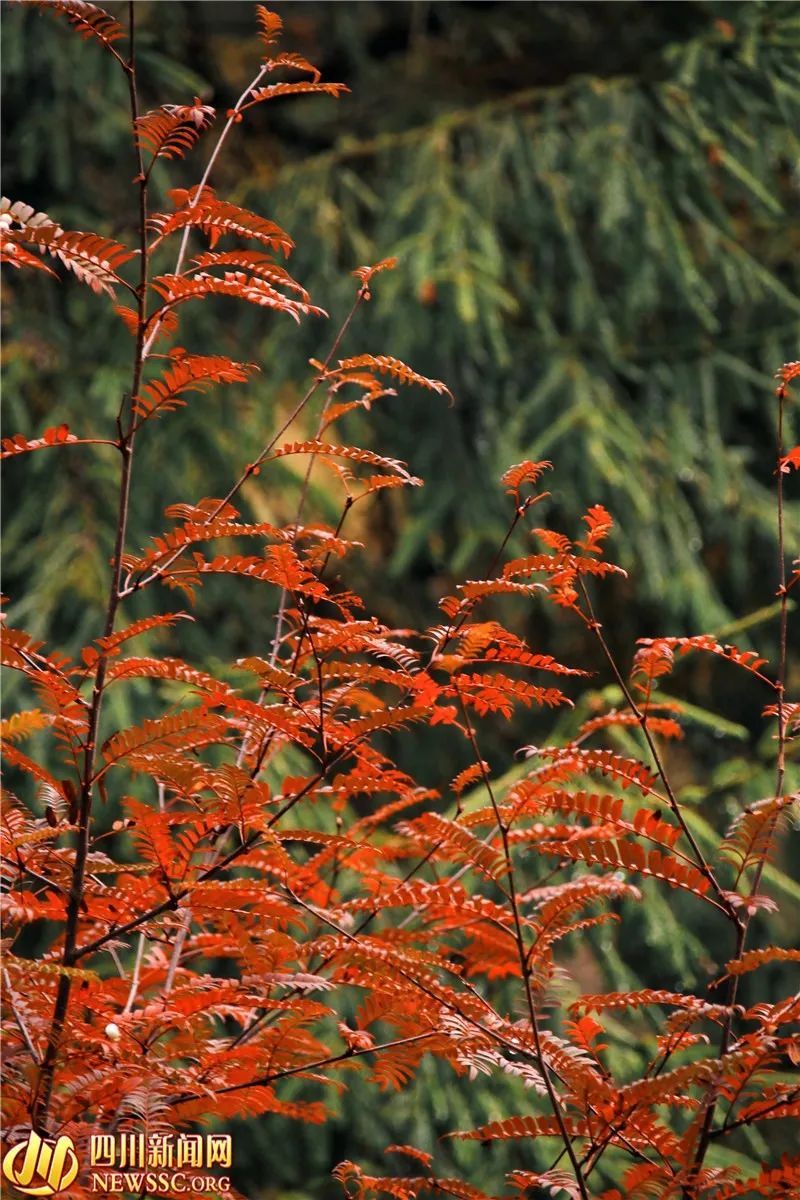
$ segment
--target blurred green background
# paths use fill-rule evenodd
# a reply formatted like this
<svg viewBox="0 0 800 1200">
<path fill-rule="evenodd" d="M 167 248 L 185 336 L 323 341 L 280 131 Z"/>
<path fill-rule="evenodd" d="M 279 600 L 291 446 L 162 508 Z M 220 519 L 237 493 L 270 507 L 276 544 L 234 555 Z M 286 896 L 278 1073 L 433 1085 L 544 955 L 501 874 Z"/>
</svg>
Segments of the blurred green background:
<svg viewBox="0 0 800 1200">
<path fill-rule="evenodd" d="M 798 353 L 800 7 L 794 3 L 366 2 L 275 4 L 287 27 L 284 42 L 352 89 L 341 101 L 310 97 L 256 107 L 236 130 L 212 182 L 220 194 L 279 221 L 298 241 L 292 270 L 333 318 L 302 325 L 209 299 L 187 318 L 180 341 L 261 364 L 255 384 L 206 396 L 147 430 L 140 443 L 129 546 L 137 548 L 162 527 L 168 503 L 220 495 L 306 388 L 309 357 L 323 357 L 353 297 L 352 268 L 397 254 L 398 270 L 380 277 L 343 350 L 392 354 L 449 383 L 457 404 L 412 389 L 344 426 L 348 440 L 407 460 L 426 488 L 382 495 L 347 528 L 369 547 L 347 566 L 347 578 L 381 619 L 400 626 L 436 623 L 436 599 L 458 579 L 480 577 L 505 532 L 509 514 L 498 476 L 512 461 L 548 457 L 555 463 L 547 522 L 571 532 L 588 504 L 603 502 L 619 522 L 613 548 L 631 579 L 604 589 L 598 603 L 610 640 L 627 664 L 635 636 L 714 631 L 774 654 L 776 576 L 773 371 Z M 112 59 L 51 15 L 12 5 L 3 11 L 4 194 L 42 209 L 64 226 L 130 239 L 135 208 L 125 86 Z M 29 456 L 5 468 L 5 591 L 11 598 L 11 621 L 70 651 L 98 635 L 110 553 L 117 464 L 110 451 L 89 449 Z M 130 344 L 110 306 L 73 282 L 16 276 L 4 282 L 4 433 L 35 434 L 65 420 L 79 434 L 108 436 L 129 377 Z M 377 1166 L 381 1149 L 392 1140 L 430 1147 L 442 1132 L 524 1109 L 525 1099 L 509 1079 L 460 1083 L 427 1066 L 414 1089 L 379 1104 L 358 1082 L 324 1129 L 252 1123 L 240 1133 L 240 1184 L 248 1196 L 335 1195 L 328 1171 L 344 1156 Z M 136 3 L 144 107 L 202 99 L 224 114 L 253 74 L 260 52 L 249 2 Z M 759 721 L 760 697 L 740 690 L 716 663 L 684 666 L 674 685 L 697 706 L 686 742 L 671 753 L 671 768 L 698 821 L 721 829 L 743 804 L 770 791 L 772 746 Z M 729 949 L 708 944 L 714 932 L 679 933 L 685 902 L 653 891 L 629 924 L 624 950 L 608 931 L 585 938 L 583 980 L 627 988 L 645 970 L 650 986 L 700 985 Z M 252 609 L 253 592 L 206 588 L 194 623 L 155 644 L 214 668 L 269 644 L 275 613 Z M 299 468 L 278 465 L 245 488 L 245 506 L 261 520 L 290 521 L 296 512 Z M 600 668 L 578 630 L 537 612 L 516 619 L 536 648 Z M 441 1151 L 479 1185 L 523 1164 L 520 1150 L 446 1144 Z M 484 753 L 502 775 L 517 745 L 553 735 L 551 718 L 529 715 L 484 735 Z M 770 883 L 784 910 L 771 936 L 796 939 L 799 889 L 784 848 Z M 434 784 L 466 764 L 446 762 L 450 744 L 443 733 L 407 750 L 419 777 Z M 166 164 L 154 177 L 154 200 L 197 180 L 210 139 L 185 163 Z M 312 478 L 310 511 L 335 523 L 342 501 L 318 471 Z M 109 706 L 109 721 L 135 719 L 147 695 L 136 688 Z M 789 1143 L 778 1128 L 772 1148 L 746 1133 L 730 1153 L 767 1157 Z M 797 553 L 798 506 L 788 504 L 788 549 Z M 633 1067 L 639 1052 L 620 1034 L 613 1051 Z M 131 617 L 175 601 L 148 593 Z M 581 712 L 555 730 L 566 735 Z"/>
</svg>

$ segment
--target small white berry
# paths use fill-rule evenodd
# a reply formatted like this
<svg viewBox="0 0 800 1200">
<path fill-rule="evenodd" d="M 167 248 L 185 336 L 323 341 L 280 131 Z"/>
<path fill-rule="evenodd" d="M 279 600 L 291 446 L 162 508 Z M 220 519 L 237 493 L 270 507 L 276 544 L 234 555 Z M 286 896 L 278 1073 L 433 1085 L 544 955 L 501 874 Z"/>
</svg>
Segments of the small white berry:
<svg viewBox="0 0 800 1200">
<path fill-rule="evenodd" d="M 116 1041 L 120 1039 L 121 1033 L 119 1026 L 115 1022 L 110 1022 L 105 1028 L 105 1035 L 109 1040 Z"/>
</svg>

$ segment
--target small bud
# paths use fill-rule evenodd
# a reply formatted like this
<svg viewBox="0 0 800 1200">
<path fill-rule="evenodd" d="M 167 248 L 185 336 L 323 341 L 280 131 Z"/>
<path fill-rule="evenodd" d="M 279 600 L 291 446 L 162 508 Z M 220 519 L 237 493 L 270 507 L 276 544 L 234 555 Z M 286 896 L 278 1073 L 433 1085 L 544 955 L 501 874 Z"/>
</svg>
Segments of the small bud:
<svg viewBox="0 0 800 1200">
<path fill-rule="evenodd" d="M 105 1028 L 105 1034 L 108 1039 L 112 1041 L 118 1041 L 121 1037 L 121 1032 L 119 1026 L 113 1022 L 109 1022 Z"/>
<path fill-rule="evenodd" d="M 423 306 L 430 307 L 436 305 L 438 298 L 438 289 L 436 284 L 433 280 L 427 279 L 420 284 L 418 292 L 419 301 Z"/>
</svg>

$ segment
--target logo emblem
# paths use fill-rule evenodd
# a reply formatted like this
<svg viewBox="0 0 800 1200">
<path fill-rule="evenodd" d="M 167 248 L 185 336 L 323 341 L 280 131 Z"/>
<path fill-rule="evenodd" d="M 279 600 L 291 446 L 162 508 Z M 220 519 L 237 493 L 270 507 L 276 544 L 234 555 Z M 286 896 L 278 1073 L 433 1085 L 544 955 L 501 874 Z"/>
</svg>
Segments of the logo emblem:
<svg viewBox="0 0 800 1200">
<path fill-rule="evenodd" d="M 67 1188 L 75 1179 L 79 1170 L 79 1164 L 72 1139 L 65 1135 L 60 1136 L 53 1145 L 44 1141 L 35 1131 L 31 1131 L 27 1139 L 13 1147 L 4 1157 L 2 1164 L 2 1173 L 20 1192 L 32 1196 L 50 1196 Z"/>
</svg>

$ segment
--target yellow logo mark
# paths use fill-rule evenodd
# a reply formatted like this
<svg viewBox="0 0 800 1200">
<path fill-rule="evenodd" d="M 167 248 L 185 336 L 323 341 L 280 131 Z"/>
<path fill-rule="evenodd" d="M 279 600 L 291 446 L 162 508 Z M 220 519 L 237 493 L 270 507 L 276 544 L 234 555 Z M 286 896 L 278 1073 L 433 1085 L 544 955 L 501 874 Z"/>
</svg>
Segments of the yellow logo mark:
<svg viewBox="0 0 800 1200">
<path fill-rule="evenodd" d="M 22 1193 L 33 1196 L 50 1196 L 67 1188 L 75 1179 L 79 1170 L 79 1164 L 72 1139 L 64 1135 L 60 1136 L 54 1145 L 47 1144 L 35 1131 L 31 1131 L 27 1139 L 13 1147 L 4 1157 L 2 1165 L 3 1175 Z"/>
</svg>

